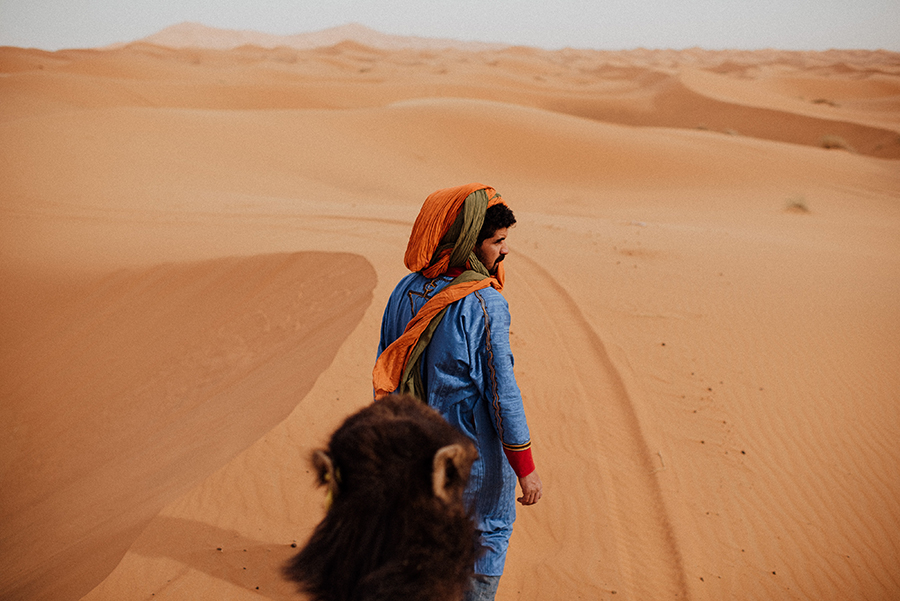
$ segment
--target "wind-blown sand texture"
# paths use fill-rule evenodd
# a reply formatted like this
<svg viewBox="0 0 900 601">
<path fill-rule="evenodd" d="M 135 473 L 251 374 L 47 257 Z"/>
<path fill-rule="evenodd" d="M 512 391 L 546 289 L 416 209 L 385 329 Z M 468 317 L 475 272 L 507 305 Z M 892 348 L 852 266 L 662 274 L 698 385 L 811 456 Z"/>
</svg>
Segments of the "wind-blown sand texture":
<svg viewBox="0 0 900 601">
<path fill-rule="evenodd" d="M 0 598 L 13 600 L 298 599 L 278 569 L 311 532 L 324 508 L 306 458 L 345 416 L 371 399 L 370 379 L 384 302 L 405 269 L 401 260 L 412 222 L 427 193 L 474 180 L 496 187 L 517 213 L 505 290 L 513 315 L 512 344 L 546 494 L 536 507 L 521 509 L 498 599 L 703 599 L 887 600 L 900 598 L 900 58 L 886 52 L 747 52 L 377 48 L 347 41 L 321 48 L 175 49 L 144 43 L 103 50 L 0 49 L 0 318 L 0 553 Z"/>
</svg>

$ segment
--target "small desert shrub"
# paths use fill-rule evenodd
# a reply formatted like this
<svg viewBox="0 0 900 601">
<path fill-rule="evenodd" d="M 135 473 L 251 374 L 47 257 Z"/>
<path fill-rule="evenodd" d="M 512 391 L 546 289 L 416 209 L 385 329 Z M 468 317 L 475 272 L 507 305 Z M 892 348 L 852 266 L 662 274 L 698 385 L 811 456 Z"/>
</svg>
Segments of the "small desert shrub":
<svg viewBox="0 0 900 601">
<path fill-rule="evenodd" d="M 805 214 L 810 213 L 810 210 L 807 205 L 804 197 L 800 196 L 788 200 L 785 207 L 786 212 Z"/>
<path fill-rule="evenodd" d="M 819 144 L 822 148 L 831 149 L 840 149 L 847 150 L 851 152 L 855 152 L 854 148 L 842 137 L 835 135 L 825 135 L 820 139 Z"/>
</svg>

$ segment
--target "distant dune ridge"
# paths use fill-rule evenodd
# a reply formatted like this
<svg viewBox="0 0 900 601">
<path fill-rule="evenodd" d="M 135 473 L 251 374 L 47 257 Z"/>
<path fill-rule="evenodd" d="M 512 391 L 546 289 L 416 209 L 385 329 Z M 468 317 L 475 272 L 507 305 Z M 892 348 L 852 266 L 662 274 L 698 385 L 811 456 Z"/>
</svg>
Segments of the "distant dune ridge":
<svg viewBox="0 0 900 601">
<path fill-rule="evenodd" d="M 349 40 L 374 48 L 389 50 L 407 49 L 434 50 L 457 49 L 471 51 L 504 48 L 503 44 L 410 36 L 401 36 L 385 34 L 354 23 L 309 33 L 290 35 L 277 35 L 247 30 L 227 30 L 186 22 L 166 28 L 138 41 L 173 48 L 201 48 L 227 50 L 245 46 L 257 46 L 263 48 L 273 48 L 282 47 L 306 50 L 314 48 L 331 46 Z"/>
<path fill-rule="evenodd" d="M 0 429 L 0 597 L 13 600 L 298 599 L 279 568 L 318 523 L 324 506 L 306 459 L 344 417 L 371 400 L 371 374 L 384 302 L 399 277 L 410 228 L 423 198 L 436 189 L 477 180 L 495 187 L 516 211 L 505 290 L 513 316 L 511 339 L 545 490 L 541 504 L 521 510 L 498 599 L 733 599 L 893 600 L 900 597 L 896 550 L 900 547 L 900 403 L 900 54 L 881 51 L 549 50 L 385 35 L 356 25 L 296 36 L 227 31 L 183 23 L 131 44 L 54 52 L 0 47 Z"/>
</svg>

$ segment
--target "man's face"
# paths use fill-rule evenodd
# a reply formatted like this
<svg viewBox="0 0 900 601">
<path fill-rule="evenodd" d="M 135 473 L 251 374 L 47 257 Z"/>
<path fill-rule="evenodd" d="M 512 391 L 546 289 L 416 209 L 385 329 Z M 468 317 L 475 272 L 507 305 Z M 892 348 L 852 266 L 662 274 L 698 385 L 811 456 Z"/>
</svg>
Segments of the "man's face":
<svg viewBox="0 0 900 601">
<path fill-rule="evenodd" d="M 475 249 L 475 255 L 485 266 L 492 275 L 496 274 L 499 264 L 509 252 L 506 240 L 508 233 L 508 228 L 502 228 L 495 231 L 494 235 L 486 239 L 479 245 Z"/>
</svg>

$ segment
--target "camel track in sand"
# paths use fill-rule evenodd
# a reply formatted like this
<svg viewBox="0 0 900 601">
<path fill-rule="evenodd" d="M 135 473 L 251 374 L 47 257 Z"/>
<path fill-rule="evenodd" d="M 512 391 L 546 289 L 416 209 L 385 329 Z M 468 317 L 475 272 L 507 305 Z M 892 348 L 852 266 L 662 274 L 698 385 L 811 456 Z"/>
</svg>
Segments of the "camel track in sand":
<svg viewBox="0 0 900 601">
<path fill-rule="evenodd" d="M 648 446 L 638 416 L 623 379 L 610 358 L 602 340 L 564 286 L 534 260 L 517 251 L 514 280 L 527 297 L 514 300 L 513 336 L 524 319 L 531 321 L 527 331 L 545 339 L 552 352 L 528 351 L 529 360 L 539 362 L 535 369 L 556 371 L 555 388 L 548 391 L 532 390 L 529 381 L 522 386 L 526 396 L 538 397 L 529 403 L 530 420 L 538 421 L 540 412 L 554 413 L 557 419 L 540 422 L 554 428 L 535 444 L 544 455 L 553 454 L 559 464 L 578 464 L 548 492 L 555 510 L 547 513 L 553 530 L 567 533 L 577 540 L 561 541 L 561 545 L 577 544 L 583 551 L 574 557 L 581 566 L 561 565 L 580 592 L 617 590 L 617 599 L 689 599 L 689 591 L 681 557 L 656 474 L 660 467 L 660 459 Z M 566 449 L 568 440 L 594 440 L 592 449 Z M 542 400 L 552 400 L 551 407 L 542 407 L 533 418 L 531 408 Z M 583 500 L 599 500 L 599 504 L 590 502 L 585 508 Z M 586 416 L 600 416 L 593 421 Z"/>
</svg>

